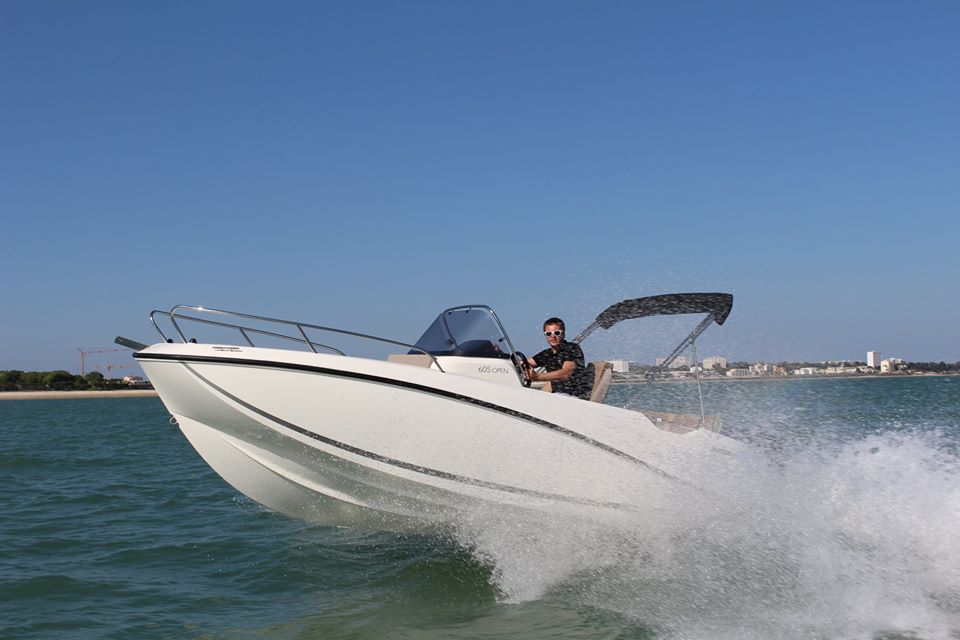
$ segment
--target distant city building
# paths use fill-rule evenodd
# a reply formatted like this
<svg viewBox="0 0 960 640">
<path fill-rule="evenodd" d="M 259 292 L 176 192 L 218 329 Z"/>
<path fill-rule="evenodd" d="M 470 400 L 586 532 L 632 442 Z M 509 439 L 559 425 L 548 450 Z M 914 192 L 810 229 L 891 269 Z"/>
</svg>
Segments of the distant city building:
<svg viewBox="0 0 960 640">
<path fill-rule="evenodd" d="M 880 367 L 881 362 L 880 355 L 881 355 L 879 351 L 868 351 L 867 354 L 867 364 L 869 367 L 876 368 Z"/>
<path fill-rule="evenodd" d="M 630 362 L 625 360 L 610 360 L 612 367 L 614 372 L 621 373 L 626 373 L 630 371 Z"/>
<path fill-rule="evenodd" d="M 702 364 L 703 369 L 708 371 L 713 370 L 717 366 L 723 369 L 727 369 L 727 359 L 723 357 L 715 356 L 705 357 Z"/>
<path fill-rule="evenodd" d="M 857 367 L 842 365 L 837 365 L 833 366 L 829 366 L 825 369 L 825 373 L 830 374 L 848 374 L 857 373 L 858 369 Z"/>
<path fill-rule="evenodd" d="M 820 371 L 814 367 L 803 367 L 795 370 L 795 375 L 817 375 Z"/>
<path fill-rule="evenodd" d="M 904 360 L 899 358 L 890 358 L 881 361 L 880 368 L 881 373 L 889 373 L 902 370 L 906 368 L 906 364 Z"/>
<path fill-rule="evenodd" d="M 745 368 L 737 368 L 735 369 L 731 369 L 726 372 L 727 377 L 749 377 L 753 375 L 751 371 Z"/>
<path fill-rule="evenodd" d="M 775 373 L 775 366 L 770 364 L 760 363 L 758 362 L 750 367 L 750 371 L 755 375 L 766 375 Z"/>
<path fill-rule="evenodd" d="M 670 369 L 689 369 L 692 365 L 688 356 L 682 355 L 674 359 L 669 366 Z M 666 361 L 666 357 L 658 357 L 656 360 L 656 365 L 660 366 Z"/>
</svg>

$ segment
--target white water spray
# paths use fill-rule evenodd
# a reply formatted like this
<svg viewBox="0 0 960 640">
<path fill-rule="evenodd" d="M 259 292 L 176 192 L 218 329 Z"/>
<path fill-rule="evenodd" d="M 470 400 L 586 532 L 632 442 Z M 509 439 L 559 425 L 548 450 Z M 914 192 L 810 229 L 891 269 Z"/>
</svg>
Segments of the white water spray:
<svg viewBox="0 0 960 640">
<path fill-rule="evenodd" d="M 628 617 L 663 638 L 840 638 L 849 639 L 894 638 L 955 639 L 960 636 L 960 461 L 947 440 L 932 433 L 876 435 L 844 444 L 816 442 L 784 448 L 777 454 L 755 450 L 743 456 L 707 459 L 693 471 L 699 483 L 711 489 L 689 500 L 640 514 L 627 530 L 596 523 L 544 518 L 525 521 L 496 514 L 477 514 L 463 525 L 464 541 L 494 569 L 494 578 L 508 603 L 548 598 L 571 598 L 574 605 L 587 605 Z"/>
</svg>

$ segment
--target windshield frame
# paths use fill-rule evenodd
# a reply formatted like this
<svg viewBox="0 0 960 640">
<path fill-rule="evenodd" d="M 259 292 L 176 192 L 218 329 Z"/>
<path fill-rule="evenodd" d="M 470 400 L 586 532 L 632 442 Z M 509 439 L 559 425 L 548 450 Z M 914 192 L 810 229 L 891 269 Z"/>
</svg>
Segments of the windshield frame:
<svg viewBox="0 0 960 640">
<path fill-rule="evenodd" d="M 495 311 L 487 305 L 473 304 L 469 305 L 461 305 L 444 309 L 431 323 L 415 343 L 417 348 L 436 356 L 451 355 L 447 353 L 438 353 L 438 349 L 430 349 L 428 345 L 421 344 L 439 322 L 447 338 L 452 344 L 454 349 L 465 342 L 480 338 L 467 335 L 460 334 L 451 327 L 448 319 L 451 314 L 458 312 L 468 313 L 472 311 L 478 311 L 492 321 L 493 327 L 499 335 L 496 342 L 503 342 L 508 350 L 505 357 L 513 358 L 517 351 Z"/>
</svg>

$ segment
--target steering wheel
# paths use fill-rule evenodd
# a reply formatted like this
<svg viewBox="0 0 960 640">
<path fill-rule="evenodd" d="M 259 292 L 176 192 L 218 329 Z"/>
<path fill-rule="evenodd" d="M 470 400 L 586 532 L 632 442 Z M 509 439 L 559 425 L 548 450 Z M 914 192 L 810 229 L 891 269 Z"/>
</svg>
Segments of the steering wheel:
<svg viewBox="0 0 960 640">
<path fill-rule="evenodd" d="M 520 377 L 523 386 L 529 388 L 531 385 L 531 380 L 525 373 L 526 368 L 529 366 L 526 356 L 520 351 L 515 351 L 512 357 L 514 364 Z"/>
</svg>

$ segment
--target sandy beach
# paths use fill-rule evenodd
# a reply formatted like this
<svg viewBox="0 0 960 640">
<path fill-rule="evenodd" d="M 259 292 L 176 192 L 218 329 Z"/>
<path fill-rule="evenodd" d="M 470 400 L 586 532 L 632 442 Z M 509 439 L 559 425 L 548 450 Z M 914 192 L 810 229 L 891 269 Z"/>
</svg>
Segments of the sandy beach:
<svg viewBox="0 0 960 640">
<path fill-rule="evenodd" d="M 8 391 L 0 392 L 0 400 L 39 400 L 62 399 L 97 398 L 134 397 L 157 396 L 157 391 L 150 389 L 135 389 L 137 390 L 71 391 Z"/>
</svg>

